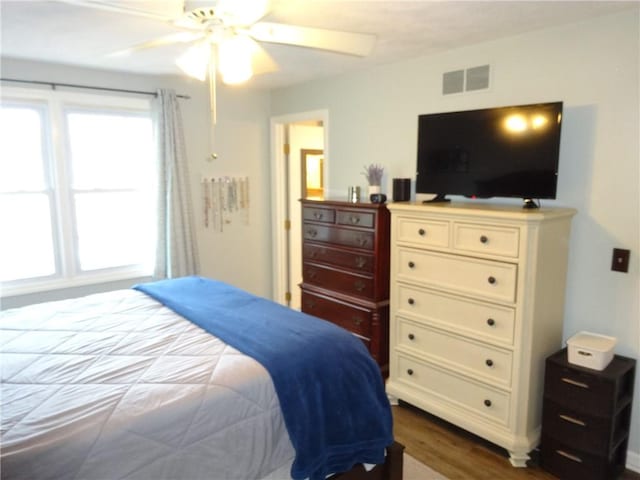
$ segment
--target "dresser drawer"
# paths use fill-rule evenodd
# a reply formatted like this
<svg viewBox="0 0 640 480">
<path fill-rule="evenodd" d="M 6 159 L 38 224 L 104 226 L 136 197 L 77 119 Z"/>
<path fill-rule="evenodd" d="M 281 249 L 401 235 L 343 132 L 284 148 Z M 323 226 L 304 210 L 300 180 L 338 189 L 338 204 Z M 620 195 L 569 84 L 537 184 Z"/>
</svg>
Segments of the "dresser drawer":
<svg viewBox="0 0 640 480">
<path fill-rule="evenodd" d="M 362 212 L 343 210 L 338 210 L 337 213 L 336 223 L 340 225 L 345 225 L 361 227 L 366 228 L 373 228 L 375 221 L 375 214 L 372 212 Z"/>
<path fill-rule="evenodd" d="M 508 425 L 510 397 L 508 393 L 495 390 L 478 383 L 474 382 L 406 356 L 399 354 L 395 378 L 412 386 L 431 393 L 447 402 L 462 406 L 502 425 Z"/>
<path fill-rule="evenodd" d="M 372 311 L 325 298 L 303 290 L 302 295 L 302 312 L 322 318 L 342 327 L 359 336 L 369 339 L 371 335 L 371 321 Z"/>
<path fill-rule="evenodd" d="M 365 273 L 373 273 L 375 265 L 375 260 L 373 254 L 357 253 L 314 244 L 306 243 L 303 248 L 303 259 L 315 262 L 320 262 L 351 269 Z"/>
<path fill-rule="evenodd" d="M 490 299 L 515 303 L 517 266 L 512 264 L 416 250 L 405 248 L 398 248 L 397 276 L 398 280 L 403 280 Z"/>
<path fill-rule="evenodd" d="M 613 480 L 625 469 L 620 457 L 626 455 L 626 448 L 627 442 L 623 442 L 610 457 L 606 455 L 596 455 L 588 453 L 574 447 L 571 442 L 563 442 L 543 433 L 540 447 L 541 455 L 540 459 L 541 465 L 544 469 L 563 479 L 576 480 Z"/>
<path fill-rule="evenodd" d="M 519 251 L 519 228 L 499 227 L 473 224 L 458 223 L 454 224 L 453 248 L 460 251 L 517 258 Z"/>
<path fill-rule="evenodd" d="M 486 345 L 468 341 L 456 336 L 409 321 L 400 317 L 396 317 L 398 347 L 412 350 L 419 355 L 423 352 L 430 357 L 430 361 L 441 364 L 445 363 L 457 370 L 464 369 L 464 373 L 474 377 L 478 376 L 487 381 L 498 383 L 507 388 L 511 382 L 512 360 L 512 352 L 492 348 Z"/>
<path fill-rule="evenodd" d="M 445 221 L 438 221 L 434 220 L 399 217 L 396 224 L 396 241 L 415 244 L 420 247 L 438 247 L 445 248 L 449 246 L 449 223 Z"/>
<path fill-rule="evenodd" d="M 303 232 L 304 240 L 309 241 L 330 243 L 369 250 L 374 250 L 374 234 L 373 232 L 326 226 L 309 224 L 305 223 L 303 227 Z"/>
<path fill-rule="evenodd" d="M 303 207 L 302 211 L 303 216 L 303 220 L 307 220 L 319 222 L 330 223 L 335 223 L 335 210 L 327 208 L 309 207 Z"/>
<path fill-rule="evenodd" d="M 611 419 L 580 413 L 571 408 L 567 408 L 549 399 L 545 399 L 543 407 L 543 419 L 542 428 L 546 434 L 569 444 L 574 448 L 595 454 L 601 454 L 608 451 L 615 439 L 621 440 L 627 431 L 622 427 L 623 420 L 628 420 L 622 415 L 616 429 L 616 424 L 612 424 Z"/>
<path fill-rule="evenodd" d="M 609 417 L 613 414 L 615 398 L 614 385 L 610 382 L 605 381 L 601 378 L 590 373 L 583 373 L 577 369 L 564 367 L 548 361 L 546 363 L 544 392 L 546 397 L 555 401 L 562 405 L 570 405 L 577 412 L 604 417 Z"/>
<path fill-rule="evenodd" d="M 350 295 L 355 295 L 364 298 L 372 298 L 374 294 L 374 282 L 372 276 L 363 276 L 335 270 L 335 269 L 317 264 L 304 263 L 303 268 L 303 282 Z"/>
<path fill-rule="evenodd" d="M 504 345 L 512 345 L 514 337 L 515 313 L 514 309 L 445 294 L 426 289 L 399 284 L 396 289 L 397 295 L 395 308 L 398 315 L 414 318 L 443 328 L 455 330 L 461 334 Z"/>
</svg>

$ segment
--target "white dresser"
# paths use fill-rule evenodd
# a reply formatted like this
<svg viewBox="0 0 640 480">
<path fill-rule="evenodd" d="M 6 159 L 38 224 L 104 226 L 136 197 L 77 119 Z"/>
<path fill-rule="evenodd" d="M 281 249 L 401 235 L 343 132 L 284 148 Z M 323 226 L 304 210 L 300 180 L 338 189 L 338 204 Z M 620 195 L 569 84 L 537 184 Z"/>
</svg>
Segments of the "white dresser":
<svg viewBox="0 0 640 480">
<path fill-rule="evenodd" d="M 402 202 L 387 205 L 392 214 L 391 233 L 390 360 L 390 374 L 387 384 L 388 394 L 425 410 L 507 449 L 513 466 L 526 466 L 529 452 L 539 443 L 540 434 L 545 358 L 561 348 L 570 221 L 576 210 L 563 208 L 524 209 L 515 206 L 467 204 L 426 204 Z"/>
</svg>

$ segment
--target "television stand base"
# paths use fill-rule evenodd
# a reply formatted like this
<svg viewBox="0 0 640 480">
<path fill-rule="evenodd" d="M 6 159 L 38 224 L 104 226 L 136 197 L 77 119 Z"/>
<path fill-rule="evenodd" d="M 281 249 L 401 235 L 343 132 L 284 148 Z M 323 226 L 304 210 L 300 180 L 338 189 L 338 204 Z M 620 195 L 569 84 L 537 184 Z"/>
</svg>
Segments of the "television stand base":
<svg viewBox="0 0 640 480">
<path fill-rule="evenodd" d="M 530 198 L 524 198 L 523 201 L 523 209 L 539 209 L 540 205 Z"/>
<path fill-rule="evenodd" d="M 437 195 L 433 198 L 428 200 L 423 200 L 425 201 L 421 202 L 425 204 L 432 203 L 451 202 L 449 201 L 451 200 L 446 198 L 446 194 L 435 194 Z"/>
</svg>

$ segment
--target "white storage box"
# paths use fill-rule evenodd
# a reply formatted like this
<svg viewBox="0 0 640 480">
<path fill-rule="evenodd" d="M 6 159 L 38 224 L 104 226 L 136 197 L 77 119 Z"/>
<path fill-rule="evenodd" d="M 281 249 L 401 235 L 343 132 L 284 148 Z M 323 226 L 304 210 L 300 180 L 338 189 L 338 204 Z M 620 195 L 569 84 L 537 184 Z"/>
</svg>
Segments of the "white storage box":
<svg viewBox="0 0 640 480">
<path fill-rule="evenodd" d="M 613 358 L 614 354 L 613 350 L 617 342 L 617 338 L 586 332 L 580 332 L 567 340 L 568 350 L 568 361 L 569 363 L 596 370 L 604 370 Z"/>
</svg>

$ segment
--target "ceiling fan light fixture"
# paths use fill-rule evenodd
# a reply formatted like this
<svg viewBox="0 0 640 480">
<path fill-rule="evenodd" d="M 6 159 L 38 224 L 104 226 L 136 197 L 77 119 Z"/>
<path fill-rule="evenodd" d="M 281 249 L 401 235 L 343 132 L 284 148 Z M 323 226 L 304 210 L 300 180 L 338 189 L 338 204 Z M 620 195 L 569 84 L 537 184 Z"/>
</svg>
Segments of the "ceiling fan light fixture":
<svg viewBox="0 0 640 480">
<path fill-rule="evenodd" d="M 211 44 L 207 41 L 203 41 L 195 44 L 188 48 L 181 56 L 176 59 L 176 65 L 186 74 L 201 81 L 205 81 L 207 74 L 207 69 L 211 53 Z"/>
<path fill-rule="evenodd" d="M 249 38 L 241 35 L 236 35 L 222 41 L 218 46 L 219 66 L 219 70 L 222 76 L 222 79 L 225 84 L 237 84 L 245 82 L 253 76 L 252 61 L 251 63 L 252 56 L 253 44 Z"/>
</svg>

